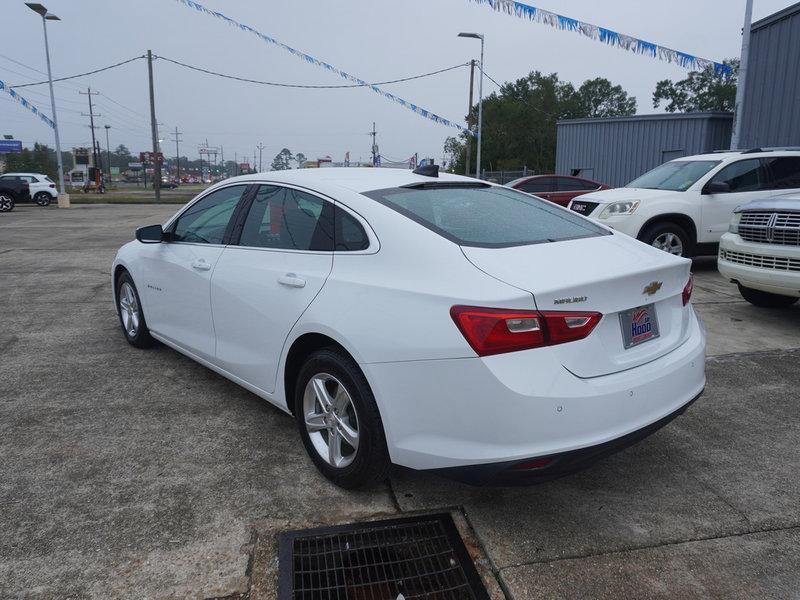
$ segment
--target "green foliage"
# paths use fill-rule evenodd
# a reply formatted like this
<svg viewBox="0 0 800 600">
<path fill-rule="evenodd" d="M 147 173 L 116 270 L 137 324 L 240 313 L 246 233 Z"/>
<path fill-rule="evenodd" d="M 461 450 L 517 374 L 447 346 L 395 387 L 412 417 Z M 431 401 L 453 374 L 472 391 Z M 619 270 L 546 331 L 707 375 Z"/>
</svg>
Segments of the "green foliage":
<svg viewBox="0 0 800 600">
<path fill-rule="evenodd" d="M 723 62 L 733 69 L 732 73 L 724 75 L 718 75 L 711 69 L 690 72 L 687 78 L 679 81 L 665 80 L 659 81 L 653 95 L 653 107 L 658 108 L 662 102 L 666 102 L 665 111 L 670 112 L 727 111 L 732 112 L 735 107 L 736 88 L 739 64 L 738 59 L 730 59 Z"/>
<path fill-rule="evenodd" d="M 294 159 L 294 157 L 289 149 L 284 148 L 276 155 L 272 162 L 271 166 L 271 170 L 286 170 L 291 169 L 291 163 Z"/>
<path fill-rule="evenodd" d="M 47 145 L 35 143 L 33 150 L 24 147 L 21 154 L 9 154 L 5 155 L 5 172 L 25 172 L 42 173 L 47 175 L 56 182 L 58 178 L 57 169 L 56 154 Z"/>
<path fill-rule="evenodd" d="M 628 95 L 621 87 L 601 78 L 586 81 L 577 89 L 570 83 L 559 80 L 556 73 L 546 75 L 536 71 L 524 78 L 504 84 L 499 92 L 484 99 L 483 114 L 482 168 L 486 170 L 509 170 L 527 167 L 537 173 L 552 172 L 555 166 L 556 122 L 560 119 L 633 115 L 636 111 L 636 98 Z M 476 139 L 463 134 L 458 138 L 447 138 L 444 150 L 455 172 L 464 172 L 466 143 L 471 143 L 473 162 L 476 155 Z M 477 120 L 477 106 L 472 109 L 468 119 L 474 131 Z"/>
</svg>

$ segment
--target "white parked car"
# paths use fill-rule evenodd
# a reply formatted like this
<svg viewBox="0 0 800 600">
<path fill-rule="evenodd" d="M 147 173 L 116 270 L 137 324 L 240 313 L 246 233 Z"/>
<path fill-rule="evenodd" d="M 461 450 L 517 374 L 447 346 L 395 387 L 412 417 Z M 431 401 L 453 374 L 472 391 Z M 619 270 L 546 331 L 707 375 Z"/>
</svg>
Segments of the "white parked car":
<svg viewBox="0 0 800 600">
<path fill-rule="evenodd" d="M 0 180 L 13 179 L 20 179 L 29 182 L 30 196 L 31 200 L 40 206 L 48 206 L 52 201 L 57 199 L 58 194 L 55 183 L 46 175 L 37 173 L 6 173 L 0 176 Z"/>
<path fill-rule="evenodd" d="M 784 307 L 794 305 L 800 298 L 800 194 L 791 194 L 752 202 L 737 208 L 728 233 L 722 236 L 719 252 L 718 267 L 721 274 L 738 285 L 742 298 L 757 306 L 772 307 Z"/>
<path fill-rule="evenodd" d="M 781 192 L 800 191 L 800 151 L 755 149 L 746 151 L 724 152 L 685 157 L 668 162 L 634 180 L 625 187 L 582 195 L 570 203 L 572 210 L 665 251 L 682 256 L 716 254 L 721 236 L 726 232 L 735 208 L 743 203 L 772 196 Z"/>
<path fill-rule="evenodd" d="M 681 412 L 703 391 L 705 334 L 689 302 L 692 289 L 689 260 L 671 256 L 529 194 L 424 167 L 415 172 L 389 169 L 308 169 L 255 174 L 229 179 L 207 190 L 163 224 L 139 228 L 136 240 L 121 247 L 113 264 L 113 291 L 123 331 L 130 344 L 144 348 L 158 339 L 295 416 L 305 448 L 320 471 L 340 486 L 357 487 L 384 477 L 391 463 L 474 481 L 539 480 L 567 473 L 649 434 Z"/>
</svg>

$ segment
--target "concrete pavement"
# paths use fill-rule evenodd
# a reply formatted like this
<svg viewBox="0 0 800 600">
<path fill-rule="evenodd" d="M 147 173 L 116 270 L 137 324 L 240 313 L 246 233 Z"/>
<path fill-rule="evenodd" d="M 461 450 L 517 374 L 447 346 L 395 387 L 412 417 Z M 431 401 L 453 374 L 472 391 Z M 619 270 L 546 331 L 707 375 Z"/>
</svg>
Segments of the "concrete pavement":
<svg viewBox="0 0 800 600">
<path fill-rule="evenodd" d="M 343 522 L 418 511 L 450 509 L 463 516 L 463 532 L 475 542 L 494 597 L 796 597 L 800 584 L 797 545 L 800 528 L 799 423 L 800 308 L 773 311 L 751 307 L 716 272 L 713 259 L 696 259 L 695 305 L 710 332 L 707 394 L 683 416 L 647 440 L 575 476 L 528 488 L 473 488 L 428 475 L 397 470 L 388 483 L 362 493 L 344 492 L 322 480 L 305 456 L 293 420 L 237 386 L 165 347 L 140 352 L 125 344 L 111 303 L 109 269 L 116 248 L 131 237 L 135 226 L 163 221 L 177 207 L 92 205 L 63 210 L 22 205 L 0 219 L 0 597 L 196 597 L 274 598 L 274 536 L 282 529 Z"/>
</svg>

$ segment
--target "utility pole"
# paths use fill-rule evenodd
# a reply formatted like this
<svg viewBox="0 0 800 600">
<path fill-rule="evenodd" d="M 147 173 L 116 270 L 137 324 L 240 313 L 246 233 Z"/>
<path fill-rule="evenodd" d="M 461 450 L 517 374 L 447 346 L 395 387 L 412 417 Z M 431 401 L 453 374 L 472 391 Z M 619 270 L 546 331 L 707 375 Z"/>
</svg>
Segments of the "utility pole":
<svg viewBox="0 0 800 600">
<path fill-rule="evenodd" d="M 234 160 L 236 167 L 235 165 L 234 172 L 235 176 L 238 176 L 239 174 L 238 159 L 238 152 L 235 152 L 235 156 Z"/>
<path fill-rule="evenodd" d="M 107 147 L 107 160 L 108 172 L 109 182 L 111 179 L 111 167 L 110 154 L 109 131 L 111 126 L 106 124 L 104 127 L 106 131 Z"/>
<path fill-rule="evenodd" d="M 92 96 L 100 94 L 97 92 L 92 92 L 89 86 L 86 93 L 78 91 L 79 94 L 88 96 L 89 108 L 89 114 L 81 113 L 82 116 L 90 116 L 90 124 L 92 139 L 92 147 L 93 165 L 96 169 L 100 161 L 97 154 L 96 145 L 94 118 L 95 116 L 99 117 L 103 115 L 94 115 L 93 109 Z"/>
<path fill-rule="evenodd" d="M 147 55 L 149 90 L 150 111 L 151 121 L 151 129 L 153 152 L 154 175 L 153 179 L 156 202 L 160 201 L 161 196 L 160 192 L 161 178 L 161 166 L 158 154 L 159 150 L 157 124 L 155 112 L 155 105 L 153 75 L 152 52 L 148 48 Z"/>
<path fill-rule="evenodd" d="M 469 100 L 467 118 L 468 129 L 471 131 L 471 112 L 473 104 L 474 73 L 476 61 L 473 58 L 470 62 Z M 471 155 L 472 135 L 467 138 L 466 150 L 465 171 L 465 175 L 470 176 Z"/>
<path fill-rule="evenodd" d="M 262 152 L 264 147 L 263 143 L 260 142 L 258 146 L 257 146 L 259 153 L 259 158 L 258 163 L 259 167 L 258 172 L 262 172 Z"/>
<path fill-rule="evenodd" d="M 182 132 L 179 132 L 177 125 L 173 134 L 175 138 L 171 141 L 174 141 L 176 145 L 176 163 L 177 174 L 176 176 L 179 183 L 180 181 L 180 161 L 179 142 L 184 141 L 180 137 L 182 134 Z"/>
<path fill-rule="evenodd" d="M 372 137 L 372 152 L 373 166 L 377 166 L 377 162 L 378 148 L 376 140 L 377 133 L 376 126 L 375 122 L 373 122 L 373 126 L 372 130 L 370 134 Z"/>
<path fill-rule="evenodd" d="M 749 53 L 752 17 L 753 0 L 746 0 L 744 24 L 742 34 L 742 43 L 739 69 L 738 74 L 733 126 L 731 142 L 731 149 L 735 150 L 740 148 L 741 123 L 744 107 L 744 98 L 748 71 Z"/>
<path fill-rule="evenodd" d="M 253 171 L 255 170 L 256 158 L 256 153 L 254 149 L 253 158 L 253 162 L 251 167 L 251 171 Z"/>
</svg>

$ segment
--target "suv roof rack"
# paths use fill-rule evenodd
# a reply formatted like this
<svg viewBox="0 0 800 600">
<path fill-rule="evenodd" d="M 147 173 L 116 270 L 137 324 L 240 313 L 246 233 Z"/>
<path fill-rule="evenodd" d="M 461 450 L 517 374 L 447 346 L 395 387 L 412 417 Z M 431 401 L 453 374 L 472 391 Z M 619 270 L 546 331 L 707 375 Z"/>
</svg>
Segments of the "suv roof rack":
<svg viewBox="0 0 800 600">
<path fill-rule="evenodd" d="M 764 152 L 783 151 L 800 151 L 800 147 L 796 146 L 786 146 L 784 147 L 772 147 L 754 148 L 742 151 L 742 154 L 748 154 Z"/>
</svg>

